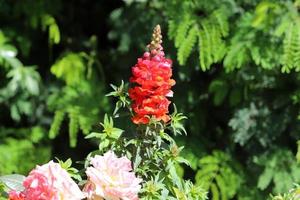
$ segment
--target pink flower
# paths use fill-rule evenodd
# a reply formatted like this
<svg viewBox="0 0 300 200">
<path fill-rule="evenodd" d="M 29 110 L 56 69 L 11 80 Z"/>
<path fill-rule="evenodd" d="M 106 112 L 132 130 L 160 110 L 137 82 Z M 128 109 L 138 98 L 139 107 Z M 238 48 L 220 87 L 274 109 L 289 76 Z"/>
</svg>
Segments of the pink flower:
<svg viewBox="0 0 300 200">
<path fill-rule="evenodd" d="M 59 164 L 52 161 L 41 166 L 37 166 L 34 170 L 33 169 L 23 182 L 23 186 L 26 188 L 18 195 L 22 195 L 22 198 L 18 198 L 20 199 L 29 200 L 80 200 L 86 197 L 84 195 L 76 184 L 71 178 L 66 170 L 62 168 Z M 18 199 L 16 196 L 17 193 L 11 192 L 9 196 L 11 200 Z"/>
<path fill-rule="evenodd" d="M 24 196 L 23 192 L 10 191 L 9 194 L 9 200 L 25 200 L 25 194 Z"/>
<path fill-rule="evenodd" d="M 92 167 L 87 167 L 86 173 L 88 177 L 88 181 L 85 186 L 83 190 L 86 192 L 89 199 L 98 200 L 104 199 L 109 200 L 138 200 L 138 193 L 141 187 L 140 184 L 142 180 L 135 176 L 134 172 L 132 172 L 131 161 L 125 157 L 118 158 L 111 150 L 102 156 L 97 155 L 91 159 Z"/>
</svg>

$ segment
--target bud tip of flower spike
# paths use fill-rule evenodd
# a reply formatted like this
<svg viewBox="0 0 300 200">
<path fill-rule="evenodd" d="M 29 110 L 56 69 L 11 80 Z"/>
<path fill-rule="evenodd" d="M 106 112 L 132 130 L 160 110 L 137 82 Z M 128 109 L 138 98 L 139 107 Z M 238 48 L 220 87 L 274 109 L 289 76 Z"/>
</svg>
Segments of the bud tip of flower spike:
<svg viewBox="0 0 300 200">
<path fill-rule="evenodd" d="M 162 37 L 160 25 L 158 25 L 160 24 L 156 25 L 153 31 L 152 38 L 152 40 L 148 46 L 147 46 L 150 52 L 152 57 L 155 57 L 157 55 L 164 56 L 163 47 L 161 46 L 162 42 Z"/>
</svg>

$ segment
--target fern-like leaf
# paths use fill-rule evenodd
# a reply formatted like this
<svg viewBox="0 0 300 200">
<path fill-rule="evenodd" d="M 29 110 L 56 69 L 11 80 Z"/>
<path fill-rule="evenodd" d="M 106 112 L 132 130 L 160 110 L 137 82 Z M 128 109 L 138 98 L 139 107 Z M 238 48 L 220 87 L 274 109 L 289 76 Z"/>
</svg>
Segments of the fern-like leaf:
<svg viewBox="0 0 300 200">
<path fill-rule="evenodd" d="M 199 39 L 198 37 L 199 41 L 198 45 L 199 53 L 199 58 L 200 66 L 202 70 L 202 71 L 206 71 L 208 69 L 212 62 L 212 59 L 209 53 L 208 54 L 209 48 L 207 48 L 209 45 L 209 41 L 207 37 L 207 34 L 202 30 L 198 32 Z"/>
<path fill-rule="evenodd" d="M 71 147 L 75 147 L 77 143 L 77 136 L 79 129 L 78 117 L 77 115 L 78 113 L 74 110 L 72 110 L 69 114 L 70 121 L 69 122 L 69 129 L 70 145 Z"/>
<path fill-rule="evenodd" d="M 55 111 L 55 113 L 53 121 L 50 128 L 49 134 L 49 138 L 53 139 L 54 138 L 58 135 L 60 127 L 64 118 L 65 112 L 60 110 L 56 110 L 58 111 Z"/>
<path fill-rule="evenodd" d="M 214 11 L 212 15 L 218 25 L 218 26 L 220 29 L 221 35 L 224 37 L 228 36 L 229 30 L 229 25 L 227 20 L 227 16 L 225 14 L 226 11 L 223 9 L 218 10 Z"/>
<path fill-rule="evenodd" d="M 295 33 L 295 38 L 293 42 L 293 58 L 295 69 L 298 73 L 300 70 L 300 28 L 299 26 L 300 24 L 296 24 L 298 25 L 295 25 L 294 29 Z"/>
<path fill-rule="evenodd" d="M 227 20 L 228 18 L 225 9 L 221 8 L 215 11 L 206 18 L 197 19 L 197 17 L 184 12 L 183 15 L 178 22 L 173 19 L 169 20 L 169 38 L 175 40 L 175 47 L 178 48 L 178 59 L 180 66 L 185 64 L 193 49 L 194 45 L 198 42 L 199 59 L 201 69 L 204 71 L 208 70 L 213 63 L 216 63 L 222 60 L 226 52 L 226 46 L 224 40 L 224 38 L 228 36 L 229 28 Z M 177 26 L 176 21 L 178 24 Z"/>
<path fill-rule="evenodd" d="M 175 21 L 173 20 L 169 20 L 168 23 L 168 35 L 170 39 L 174 39 L 177 33 L 177 26 Z"/>
<path fill-rule="evenodd" d="M 60 59 L 51 67 L 51 71 L 56 77 L 61 79 L 66 82 L 67 85 L 75 85 L 81 82 L 84 78 L 85 70 L 86 68 L 81 54 L 75 53 L 69 53 Z"/>
<path fill-rule="evenodd" d="M 290 72 L 290 71 L 293 67 L 293 44 L 296 36 L 296 32 L 293 24 L 291 24 L 289 28 L 286 32 L 286 33 L 284 41 L 284 48 L 283 63 L 282 72 Z"/>
<path fill-rule="evenodd" d="M 247 50 L 244 43 L 240 42 L 242 43 L 232 45 L 229 49 L 224 60 L 224 64 L 226 71 L 231 71 L 234 69 L 238 69 L 242 67 L 249 59 L 249 54 L 248 56 Z"/>
<path fill-rule="evenodd" d="M 231 199 L 236 195 L 237 191 L 240 186 L 239 184 L 241 180 L 238 175 L 233 169 L 229 163 L 230 159 L 229 156 L 222 152 L 216 151 L 211 156 L 207 156 L 199 160 L 199 164 L 200 168 L 197 173 L 195 178 L 196 180 L 196 184 L 201 185 L 206 189 L 211 192 L 212 199 L 217 200 L 224 200 Z"/>
<path fill-rule="evenodd" d="M 193 22 L 188 15 L 186 15 L 180 24 L 177 29 L 177 33 L 175 39 L 175 47 L 179 48 L 179 47 L 182 43 L 186 37 L 187 34 L 189 29 Z"/>
<path fill-rule="evenodd" d="M 193 47 L 195 44 L 197 40 L 198 27 L 195 24 L 189 31 L 186 38 L 183 41 L 178 50 L 178 60 L 180 65 L 183 65 L 186 61 L 187 59 L 190 55 L 192 51 Z"/>
</svg>

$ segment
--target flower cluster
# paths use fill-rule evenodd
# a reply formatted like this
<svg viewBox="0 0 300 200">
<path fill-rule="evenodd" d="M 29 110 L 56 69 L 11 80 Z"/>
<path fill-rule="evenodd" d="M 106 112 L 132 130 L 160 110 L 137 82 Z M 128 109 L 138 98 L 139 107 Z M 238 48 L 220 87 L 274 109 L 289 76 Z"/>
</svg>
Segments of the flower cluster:
<svg viewBox="0 0 300 200">
<path fill-rule="evenodd" d="M 171 87 L 175 84 L 175 80 L 171 79 L 172 73 L 172 68 L 171 70 L 172 62 L 170 59 L 165 58 L 162 46 L 161 47 L 162 38 L 159 24 L 154 30 L 152 42 L 148 45 L 150 52 L 145 52 L 142 58 L 138 58 L 138 63 L 132 67 L 132 77 L 130 78 L 130 82 L 135 84 L 134 88 L 129 89 L 129 96 L 133 102 L 132 104 L 132 108 L 135 114 L 132 119 L 134 123 L 139 124 L 145 124 L 149 123 L 151 117 L 153 117 L 158 121 L 168 122 L 170 118 L 168 114 L 168 109 L 170 102 L 167 98 L 173 96 L 173 92 L 171 91 Z"/>
<path fill-rule="evenodd" d="M 132 170 L 131 161 L 124 157 L 118 158 L 113 152 L 109 151 L 102 156 L 97 155 L 93 158 L 91 158 L 91 162 L 92 166 L 87 168 L 86 173 L 88 177 L 88 180 L 82 192 L 76 184 L 71 178 L 66 170 L 62 168 L 59 164 L 52 161 L 42 166 L 38 166 L 33 170 L 30 173 L 23 182 L 24 190 L 20 192 L 12 191 L 9 194 L 9 200 L 80 200 L 86 198 L 93 200 L 100 200 L 104 199 L 109 200 L 138 200 L 138 193 L 141 187 L 140 185 L 141 179 L 137 178 Z"/>
<path fill-rule="evenodd" d="M 102 156 L 97 155 L 91 159 L 92 166 L 87 168 L 86 173 L 88 177 L 88 181 L 83 191 L 87 193 L 88 199 L 100 199 L 123 200 L 138 200 L 138 193 L 140 189 L 140 185 L 141 179 L 137 178 L 132 170 L 131 161 L 124 157 L 118 158 L 113 152 L 109 151 Z"/>
<path fill-rule="evenodd" d="M 38 166 L 33 170 L 30 173 L 26 178 L 23 183 L 25 189 L 21 192 L 11 191 L 9 194 L 9 199 L 12 200 L 66 200 L 64 199 L 73 200 L 79 200 L 85 198 L 84 194 L 81 191 L 74 181 L 72 180 L 67 171 L 62 168 L 59 164 L 52 161 L 41 166 Z"/>
</svg>

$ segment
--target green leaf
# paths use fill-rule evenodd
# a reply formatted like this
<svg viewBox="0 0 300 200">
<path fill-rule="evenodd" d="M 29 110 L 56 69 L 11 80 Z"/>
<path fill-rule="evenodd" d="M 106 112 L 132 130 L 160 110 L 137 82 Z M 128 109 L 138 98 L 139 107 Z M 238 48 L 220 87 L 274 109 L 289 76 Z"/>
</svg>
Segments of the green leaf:
<svg viewBox="0 0 300 200">
<path fill-rule="evenodd" d="M 86 68 L 82 57 L 80 53 L 68 53 L 63 57 L 56 61 L 54 65 L 52 65 L 51 69 L 52 75 L 53 73 L 56 77 L 61 79 L 65 81 L 67 85 L 78 85 L 81 81 L 85 80 L 85 72 Z"/>
<path fill-rule="evenodd" d="M 182 43 L 186 37 L 187 31 L 188 33 L 189 28 L 193 22 L 189 17 L 190 16 L 185 16 L 183 20 L 181 22 L 177 29 L 177 33 L 175 39 L 175 47 L 177 47 L 178 48 Z"/>
<path fill-rule="evenodd" d="M 104 119 L 104 123 L 101 123 L 101 124 L 103 127 L 103 134 L 104 134 L 108 137 L 115 139 L 118 139 L 121 135 L 123 132 L 123 130 L 118 128 L 116 128 L 114 127 L 113 118 L 111 117 L 107 117 L 109 116 L 105 114 Z"/>
<path fill-rule="evenodd" d="M 177 188 L 173 188 L 174 191 L 177 199 L 180 200 L 188 200 L 185 195 L 183 191 L 182 191 Z"/>
<path fill-rule="evenodd" d="M 24 190 L 23 183 L 24 179 L 25 181 L 25 176 L 17 174 L 14 174 L 10 175 L 0 176 L 0 182 L 2 182 L 11 190 L 19 191 L 23 191 Z"/>
<path fill-rule="evenodd" d="M 9 68 L 11 67 L 14 68 L 22 67 L 23 66 L 21 62 L 16 58 L 17 53 L 17 49 L 13 46 L 8 44 L 3 43 L 1 44 L 0 45 L 0 65 L 1 63 L 4 67 Z"/>
<path fill-rule="evenodd" d="M 213 183 L 211 186 L 212 198 L 212 200 L 220 200 L 218 188 L 217 188 L 216 184 Z"/>
<path fill-rule="evenodd" d="M 236 88 L 234 88 L 234 89 L 230 91 L 229 98 L 229 102 L 231 106 L 235 106 L 239 103 L 241 102 L 242 98 L 242 91 L 240 89 Z"/>
<path fill-rule="evenodd" d="M 102 138 L 103 136 L 103 134 L 101 133 L 93 132 L 91 133 L 86 136 L 85 135 L 85 139 L 96 138 Z"/>
<path fill-rule="evenodd" d="M 56 110 L 58 111 L 55 111 L 55 113 L 53 121 L 50 128 L 49 134 L 49 138 L 53 139 L 54 138 L 59 134 L 59 129 L 61 125 L 65 115 L 65 112 L 60 110 Z"/>
<path fill-rule="evenodd" d="M 258 182 L 257 187 L 262 190 L 266 189 L 268 185 L 269 185 L 272 180 L 274 173 L 275 173 L 272 168 L 266 168 L 263 173 L 259 176 L 259 178 Z"/>
<path fill-rule="evenodd" d="M 261 190 L 265 189 L 273 183 L 274 183 L 273 192 L 276 193 L 282 193 L 286 191 L 292 187 L 293 183 L 299 182 L 299 177 L 296 176 L 300 173 L 299 167 L 297 164 L 291 151 L 284 149 L 279 149 L 275 148 L 275 150 L 267 152 L 254 160 L 258 165 L 264 166 L 264 171 L 259 177 L 258 186 Z"/>
<path fill-rule="evenodd" d="M 70 143 L 70 147 L 76 147 L 77 141 L 77 136 L 79 129 L 79 125 L 77 113 L 78 114 L 75 110 L 69 113 L 70 122 L 69 120 L 69 133 Z"/>
<path fill-rule="evenodd" d="M 198 42 L 199 60 L 201 70 L 204 71 L 208 70 L 213 63 L 216 63 L 222 60 L 226 52 L 226 45 L 223 39 L 228 36 L 229 30 L 227 8 L 223 8 L 223 6 L 220 6 L 221 8 L 215 10 L 214 12 L 207 14 L 207 17 L 192 16 L 190 8 L 184 9 L 178 13 L 183 12 L 182 16 L 172 13 L 174 16 L 168 22 L 169 26 L 169 30 L 168 34 L 171 39 L 175 38 L 174 39 L 175 47 L 178 48 L 177 56 L 180 65 L 184 65 L 193 50 L 194 45 Z M 187 6 L 189 3 L 187 2 L 182 4 Z"/>
<path fill-rule="evenodd" d="M 297 143 L 297 151 L 296 158 L 298 163 L 300 163 L 300 140 L 298 140 Z"/>
<path fill-rule="evenodd" d="M 46 14 L 42 16 L 42 26 L 44 30 L 48 27 L 49 41 L 50 44 L 58 44 L 60 41 L 60 31 L 55 19 L 50 15 Z"/>
<path fill-rule="evenodd" d="M 217 106 L 221 105 L 224 101 L 227 95 L 228 91 L 228 86 L 226 82 L 222 80 L 213 80 L 209 86 L 209 92 L 214 94 L 213 103 Z"/>
<path fill-rule="evenodd" d="M 109 146 L 110 144 L 110 140 L 106 139 L 102 140 L 101 140 L 99 144 L 99 150 L 103 150 Z"/>
<path fill-rule="evenodd" d="M 187 59 L 190 55 L 192 51 L 193 47 L 197 41 L 198 26 L 193 26 L 189 31 L 186 38 L 184 38 L 184 39 L 178 50 L 178 56 L 177 54 L 178 60 L 180 65 L 184 65 L 185 64 Z"/>
<path fill-rule="evenodd" d="M 196 185 L 202 186 L 205 189 L 210 190 L 213 199 L 220 200 L 225 200 L 233 198 L 237 193 L 238 189 L 240 188 L 241 178 L 238 173 L 234 170 L 233 166 L 233 162 L 228 155 L 223 152 L 218 151 L 214 151 L 212 155 L 206 156 L 199 160 L 199 169 L 196 174 L 195 178 L 196 182 Z"/>
</svg>

